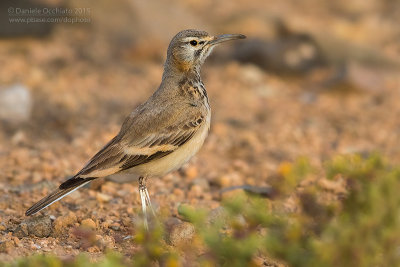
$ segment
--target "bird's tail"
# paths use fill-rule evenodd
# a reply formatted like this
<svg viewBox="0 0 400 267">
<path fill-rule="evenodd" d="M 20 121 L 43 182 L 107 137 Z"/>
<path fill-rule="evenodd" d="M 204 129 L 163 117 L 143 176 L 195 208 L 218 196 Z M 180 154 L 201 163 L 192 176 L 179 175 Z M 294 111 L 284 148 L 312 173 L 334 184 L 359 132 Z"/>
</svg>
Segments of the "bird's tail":
<svg viewBox="0 0 400 267">
<path fill-rule="evenodd" d="M 93 180 L 95 178 L 76 178 L 74 177 L 61 184 L 59 188 L 55 191 L 49 195 L 42 199 L 36 203 L 26 211 L 25 215 L 28 216 L 32 215 L 38 212 L 64 197 Z"/>
</svg>

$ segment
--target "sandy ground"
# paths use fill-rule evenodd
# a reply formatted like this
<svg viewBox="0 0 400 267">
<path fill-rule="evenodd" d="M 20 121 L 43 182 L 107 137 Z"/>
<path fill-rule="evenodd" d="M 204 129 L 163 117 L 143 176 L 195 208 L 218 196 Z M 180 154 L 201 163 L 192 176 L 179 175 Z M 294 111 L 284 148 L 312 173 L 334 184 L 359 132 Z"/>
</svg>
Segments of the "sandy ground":
<svg viewBox="0 0 400 267">
<path fill-rule="evenodd" d="M 399 134 L 400 130 L 400 82 L 399 69 L 383 61 L 367 63 L 362 56 L 352 58 L 349 51 L 360 46 L 379 58 L 398 60 L 400 48 L 393 43 L 399 35 L 391 9 L 375 9 L 371 0 L 369 5 L 346 6 L 338 2 L 337 10 L 324 6 L 308 9 L 315 1 L 305 1 L 305 6 L 297 7 L 290 1 L 284 1 L 278 6 L 271 7 L 265 4 L 266 13 L 253 11 L 261 1 L 254 0 L 247 7 L 252 17 L 234 20 L 234 14 L 242 14 L 239 3 L 230 3 L 222 8 L 219 4 L 209 13 L 210 1 L 190 1 L 186 4 L 173 1 L 177 11 L 188 10 L 200 21 L 206 21 L 215 26 L 205 25 L 213 33 L 234 29 L 251 37 L 268 38 L 271 26 L 263 17 L 267 14 L 278 15 L 294 29 L 299 31 L 307 29 L 317 40 L 327 28 L 339 45 L 331 51 L 328 45 L 323 47 L 333 59 L 326 67 L 306 74 L 286 75 L 263 69 L 255 64 L 238 62 L 222 55 L 233 46 L 217 47 L 215 57 L 205 64 L 202 74 L 210 99 L 213 113 L 211 131 L 204 146 L 195 158 L 180 170 L 161 178 L 152 178 L 149 182 L 149 190 L 157 210 L 165 218 L 177 216 L 177 207 L 184 202 L 197 207 L 218 208 L 221 200 L 221 190 L 230 186 L 248 184 L 258 186 L 268 186 L 270 177 L 274 176 L 283 162 L 291 162 L 300 156 L 307 156 L 316 168 L 333 155 L 344 153 L 360 153 L 366 155 L 378 151 L 394 163 L 400 160 Z M 127 255 L 133 255 L 136 247 L 129 238 L 135 231 L 134 222 L 140 218 L 140 201 L 136 182 L 124 183 L 100 180 L 74 193 L 42 212 L 44 217 L 25 218 L 24 213 L 28 207 L 54 189 L 64 180 L 79 170 L 90 157 L 117 133 L 124 118 L 134 108 L 149 97 L 159 84 L 163 70 L 162 66 L 168 41 L 177 31 L 170 30 L 157 38 L 151 35 L 161 30 L 149 24 L 146 32 L 147 20 L 135 15 L 132 21 L 141 21 L 126 29 L 115 29 L 113 25 L 122 25 L 129 15 L 121 15 L 119 19 L 97 20 L 109 7 L 91 6 L 97 11 L 89 25 L 57 25 L 49 36 L 41 38 L 0 39 L 0 83 L 3 88 L 16 83 L 25 85 L 32 95 L 33 107 L 28 121 L 16 123 L 4 120 L 0 123 L 0 260 L 8 260 L 44 251 L 67 257 L 87 250 L 94 259 L 110 247 Z M 348 71 L 346 78 L 328 87 L 317 87 L 317 83 L 344 61 Z M 85 245 L 76 229 L 80 224 L 92 228 L 99 242 L 94 246 Z M 146 10 L 147 6 L 137 4 L 131 10 Z M 289 210 L 297 210 L 295 201 L 288 203 Z M 202 20 L 213 15 L 220 15 L 218 20 Z M 119 11 L 129 4 L 122 0 Z M 356 19 L 348 20 L 346 14 L 353 14 Z M 173 19 L 171 29 L 180 24 Z M 322 44 L 330 43 L 322 38 Z"/>
</svg>

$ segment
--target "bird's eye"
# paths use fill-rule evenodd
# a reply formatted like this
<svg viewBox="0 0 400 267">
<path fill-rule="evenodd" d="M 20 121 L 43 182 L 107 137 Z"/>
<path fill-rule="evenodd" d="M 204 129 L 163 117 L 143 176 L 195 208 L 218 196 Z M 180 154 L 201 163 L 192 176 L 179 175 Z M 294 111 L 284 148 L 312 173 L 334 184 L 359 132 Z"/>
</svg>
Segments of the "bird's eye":
<svg viewBox="0 0 400 267">
<path fill-rule="evenodd" d="M 196 46 L 197 45 L 197 41 L 196 40 L 192 40 L 191 42 L 190 40 L 190 44 L 193 46 Z"/>
</svg>

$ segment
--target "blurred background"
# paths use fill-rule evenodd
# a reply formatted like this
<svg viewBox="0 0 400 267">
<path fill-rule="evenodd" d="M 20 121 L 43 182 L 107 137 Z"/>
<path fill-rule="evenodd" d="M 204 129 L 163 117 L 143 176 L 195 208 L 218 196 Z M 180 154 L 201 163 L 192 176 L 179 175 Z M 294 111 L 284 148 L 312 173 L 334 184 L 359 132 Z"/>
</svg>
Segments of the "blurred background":
<svg viewBox="0 0 400 267">
<path fill-rule="evenodd" d="M 0 231 L 6 232 L 22 220 L 24 210 L 63 180 L 72 175 L 99 149 L 117 133 L 125 116 L 152 94 L 160 84 L 168 43 L 179 30 L 191 28 L 205 30 L 211 34 L 244 33 L 248 39 L 219 46 L 203 67 L 202 76 L 208 91 L 213 112 L 211 131 L 204 147 L 187 167 L 162 179 L 153 179 L 149 190 L 161 207 L 168 207 L 174 212 L 179 202 L 215 207 L 219 205 L 219 191 L 226 187 L 245 184 L 265 186 L 283 163 L 307 156 L 313 165 L 321 166 L 325 160 L 337 154 L 359 153 L 365 156 L 377 151 L 396 163 L 400 161 L 400 107 L 398 103 L 400 95 L 400 1 L 382 0 L 323 1 L 317 0 L 288 0 L 274 1 L 252 0 L 227 1 L 198 0 L 146 1 L 136 0 L 100 1 L 26 0 L 1 0 L 0 5 L 0 188 L 3 192 L 0 197 Z M 91 186 L 92 200 L 84 200 L 86 204 L 96 206 L 99 197 L 111 209 L 122 212 L 134 202 L 139 209 L 139 199 L 135 192 L 136 185 L 100 184 Z M 108 204 L 106 194 L 123 199 Z M 55 205 L 54 211 L 66 212 L 67 206 Z M 90 214 L 89 208 L 81 208 L 77 215 Z M 72 201 L 79 207 L 79 191 Z M 117 193 L 124 188 L 131 194 Z M 114 220 L 121 220 L 116 213 Z"/>
</svg>

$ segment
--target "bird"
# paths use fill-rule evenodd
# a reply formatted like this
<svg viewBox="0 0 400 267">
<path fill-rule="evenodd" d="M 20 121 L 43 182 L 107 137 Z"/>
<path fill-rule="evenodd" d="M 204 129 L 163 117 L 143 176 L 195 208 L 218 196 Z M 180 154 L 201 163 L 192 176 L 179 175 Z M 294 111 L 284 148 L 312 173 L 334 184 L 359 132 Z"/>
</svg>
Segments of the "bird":
<svg viewBox="0 0 400 267">
<path fill-rule="evenodd" d="M 170 172 L 178 169 L 197 153 L 203 144 L 210 130 L 211 110 L 208 95 L 200 75 L 201 67 L 215 46 L 227 41 L 247 38 L 241 34 L 226 34 L 213 36 L 204 31 L 191 29 L 181 31 L 174 36 L 169 44 L 161 82 L 157 90 L 143 103 L 127 116 L 122 125 L 118 134 L 93 156 L 84 167 L 73 176 L 59 185 L 58 189 L 36 203 L 26 211 L 26 217 L 38 212 L 97 178 L 104 177 L 119 173 L 133 174 L 139 177 L 138 182 L 145 228 L 148 229 L 147 208 L 149 208 L 155 217 L 155 212 L 152 207 L 146 184 L 149 177 L 160 177 Z"/>
</svg>

